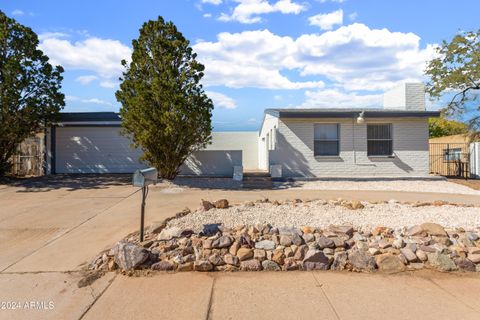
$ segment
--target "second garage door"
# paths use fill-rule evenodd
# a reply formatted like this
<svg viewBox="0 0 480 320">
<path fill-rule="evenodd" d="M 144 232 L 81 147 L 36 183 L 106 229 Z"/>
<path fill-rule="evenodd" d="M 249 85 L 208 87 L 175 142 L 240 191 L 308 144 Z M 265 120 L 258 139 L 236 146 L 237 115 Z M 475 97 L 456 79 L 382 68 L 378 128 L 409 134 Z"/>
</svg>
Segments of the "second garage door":
<svg viewBox="0 0 480 320">
<path fill-rule="evenodd" d="M 131 141 L 127 138 L 121 135 L 119 127 L 56 127 L 55 159 L 56 173 L 130 173 L 145 166 L 139 162 L 140 150 L 135 150 L 130 147 Z"/>
</svg>

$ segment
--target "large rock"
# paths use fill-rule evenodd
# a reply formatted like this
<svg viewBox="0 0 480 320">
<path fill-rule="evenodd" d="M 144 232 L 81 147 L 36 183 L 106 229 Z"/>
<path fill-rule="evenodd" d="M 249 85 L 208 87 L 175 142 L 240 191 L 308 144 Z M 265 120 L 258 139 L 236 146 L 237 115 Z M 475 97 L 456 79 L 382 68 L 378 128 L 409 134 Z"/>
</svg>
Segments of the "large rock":
<svg viewBox="0 0 480 320">
<path fill-rule="evenodd" d="M 283 250 L 275 250 L 271 259 L 273 261 L 280 265 L 283 265 L 285 257 Z"/>
<path fill-rule="evenodd" d="M 417 260 L 417 257 L 415 253 L 409 248 L 404 248 L 400 249 L 400 251 L 405 257 L 408 262 L 413 262 Z"/>
<path fill-rule="evenodd" d="M 256 249 L 271 250 L 275 249 L 276 246 L 274 242 L 270 240 L 263 240 L 255 243 L 255 247 Z"/>
<path fill-rule="evenodd" d="M 303 238 L 298 234 L 296 233 L 291 236 L 292 242 L 294 245 L 299 246 L 303 244 Z"/>
<path fill-rule="evenodd" d="M 361 250 L 354 250 L 348 253 L 348 258 L 350 263 L 353 268 L 354 269 L 360 271 L 371 271 L 375 269 L 376 268 L 376 264 L 375 260 L 368 252 Z"/>
<path fill-rule="evenodd" d="M 430 235 L 435 236 L 447 236 L 447 232 L 445 230 L 441 225 L 434 223 L 424 223 L 420 225 L 422 226 L 421 227 L 424 231 Z"/>
<path fill-rule="evenodd" d="M 216 253 L 214 253 L 208 257 L 208 261 L 213 265 L 216 266 L 224 265 L 225 263 L 220 254 Z"/>
<path fill-rule="evenodd" d="M 330 260 L 322 251 L 318 250 L 308 250 L 303 261 L 303 268 L 308 271 L 313 270 L 328 270 L 330 266 Z"/>
<path fill-rule="evenodd" d="M 450 257 L 450 256 L 446 254 L 436 253 L 431 253 L 429 254 L 428 255 L 428 262 L 430 266 L 440 271 L 453 271 L 457 269 L 457 268 L 454 262 Z"/>
<path fill-rule="evenodd" d="M 210 271 L 213 269 L 213 265 L 208 261 L 204 260 L 198 260 L 194 262 L 194 270 L 203 272 Z"/>
<path fill-rule="evenodd" d="M 169 228 L 164 228 L 157 237 L 157 240 L 164 240 L 164 241 L 173 239 L 174 238 L 179 238 L 181 235 L 182 231 L 183 230 L 177 227 L 171 227 Z"/>
<path fill-rule="evenodd" d="M 173 271 L 175 268 L 174 264 L 169 261 L 162 261 L 152 264 L 151 268 L 152 270 L 165 271 Z"/>
<path fill-rule="evenodd" d="M 480 263 L 480 254 L 471 254 L 469 253 L 467 257 L 468 259 L 469 260 L 476 264 Z"/>
<path fill-rule="evenodd" d="M 417 225 L 416 225 L 409 228 L 406 233 L 409 236 L 423 236 L 425 235 L 425 231 L 424 230 L 421 226 Z"/>
<path fill-rule="evenodd" d="M 331 239 L 324 236 L 323 236 L 319 238 L 317 242 L 318 246 L 320 249 L 329 248 L 335 248 L 335 242 Z"/>
<path fill-rule="evenodd" d="M 331 269 L 334 270 L 343 270 L 346 268 L 348 257 L 346 252 L 338 252 L 334 254 L 334 260 L 331 266 Z"/>
<path fill-rule="evenodd" d="M 388 273 L 394 273 L 401 272 L 405 270 L 405 266 L 400 260 L 397 256 L 387 253 L 386 254 L 382 254 L 375 257 L 375 261 L 380 271 Z"/>
<path fill-rule="evenodd" d="M 241 261 L 240 263 L 240 267 L 242 271 L 258 271 L 262 270 L 262 266 L 260 262 L 258 260 L 254 259 L 249 259 L 251 260 Z"/>
<path fill-rule="evenodd" d="M 455 263 L 459 269 L 459 270 L 463 271 L 474 272 L 476 271 L 476 267 L 474 263 L 467 259 L 463 258 L 457 258 L 456 260 L 455 258 Z"/>
<path fill-rule="evenodd" d="M 179 265 L 178 264 L 177 271 L 182 272 L 186 272 L 195 270 L 194 269 L 194 262 L 186 262 Z"/>
<path fill-rule="evenodd" d="M 352 210 L 356 210 L 363 209 L 364 207 L 364 206 L 361 202 L 357 200 L 354 200 L 350 202 L 347 202 L 344 206 L 349 209 Z"/>
<path fill-rule="evenodd" d="M 212 246 L 214 248 L 224 248 L 229 247 L 232 243 L 232 239 L 228 236 L 225 235 L 213 241 Z"/>
<path fill-rule="evenodd" d="M 235 266 L 239 266 L 240 262 L 239 258 L 237 256 L 230 254 L 226 254 L 223 259 L 225 263 Z"/>
<path fill-rule="evenodd" d="M 236 254 L 240 260 L 241 261 L 247 260 L 253 258 L 253 254 L 254 254 L 252 249 L 246 248 L 240 248 L 237 252 L 237 254 Z"/>
<path fill-rule="evenodd" d="M 215 207 L 210 201 L 207 201 L 202 199 L 202 203 L 201 203 L 204 210 L 207 211 Z"/>
<path fill-rule="evenodd" d="M 218 209 L 225 209 L 229 207 L 229 203 L 227 199 L 221 199 L 216 201 L 212 204 Z"/>
<path fill-rule="evenodd" d="M 263 270 L 268 271 L 280 271 L 281 269 L 277 263 L 273 261 L 269 260 L 264 260 L 262 263 Z"/>
<path fill-rule="evenodd" d="M 288 246 L 292 245 L 292 236 L 290 235 L 281 235 L 280 238 L 280 244 L 284 246 Z"/>
<path fill-rule="evenodd" d="M 352 236 L 354 231 L 353 227 L 349 226 L 329 226 L 328 229 L 331 232 L 338 234 L 344 234 L 349 236 L 350 237 Z"/>
<path fill-rule="evenodd" d="M 120 269 L 125 270 L 130 270 L 135 268 L 139 266 L 143 263 L 148 259 L 149 255 L 148 251 L 144 248 L 128 242 L 121 241 L 116 244 L 112 249 L 114 260 L 117 265 Z"/>
</svg>

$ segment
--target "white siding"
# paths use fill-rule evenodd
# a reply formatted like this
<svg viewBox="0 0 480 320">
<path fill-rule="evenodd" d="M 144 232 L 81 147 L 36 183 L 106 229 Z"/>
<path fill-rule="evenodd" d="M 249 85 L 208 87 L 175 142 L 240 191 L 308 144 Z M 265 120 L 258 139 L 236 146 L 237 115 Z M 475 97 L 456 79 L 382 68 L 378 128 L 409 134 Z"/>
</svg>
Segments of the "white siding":
<svg viewBox="0 0 480 320">
<path fill-rule="evenodd" d="M 364 177 L 379 176 L 383 177 L 412 176 L 428 176 L 428 125 L 426 119 L 385 119 L 367 120 L 365 124 L 359 125 L 351 119 L 320 119 L 316 120 L 308 119 L 283 119 L 279 121 L 276 150 L 270 151 L 270 164 L 282 164 L 283 177 Z M 315 157 L 313 153 L 313 134 L 314 123 L 340 123 L 340 155 L 336 157 Z M 394 157 L 367 157 L 367 148 L 366 127 L 367 123 L 393 123 L 393 145 Z"/>
</svg>

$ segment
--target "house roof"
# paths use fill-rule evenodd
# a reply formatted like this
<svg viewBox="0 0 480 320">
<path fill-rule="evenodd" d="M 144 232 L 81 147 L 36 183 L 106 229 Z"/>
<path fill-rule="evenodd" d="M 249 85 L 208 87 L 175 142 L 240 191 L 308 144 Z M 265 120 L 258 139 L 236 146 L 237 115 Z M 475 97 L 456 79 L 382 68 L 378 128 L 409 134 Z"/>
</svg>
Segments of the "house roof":
<svg viewBox="0 0 480 320">
<path fill-rule="evenodd" d="M 344 118 L 357 117 L 359 113 L 364 112 L 364 118 L 385 118 L 408 117 L 422 117 L 420 118 L 438 117 L 441 113 L 437 111 L 424 111 L 404 110 L 386 109 L 352 108 L 348 109 L 344 108 L 340 108 L 304 109 L 266 109 L 264 113 L 280 118 Z"/>
<path fill-rule="evenodd" d="M 63 123 L 66 122 L 121 122 L 121 118 L 118 113 L 112 112 L 64 112 L 60 114 L 59 122 Z"/>
</svg>

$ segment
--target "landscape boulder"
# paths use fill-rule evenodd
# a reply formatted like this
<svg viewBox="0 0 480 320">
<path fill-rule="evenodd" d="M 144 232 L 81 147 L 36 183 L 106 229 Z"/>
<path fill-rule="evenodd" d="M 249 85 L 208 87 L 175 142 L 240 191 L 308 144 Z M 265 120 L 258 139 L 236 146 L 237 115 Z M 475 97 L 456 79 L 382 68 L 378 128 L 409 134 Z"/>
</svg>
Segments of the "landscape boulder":
<svg viewBox="0 0 480 320">
<path fill-rule="evenodd" d="M 132 243 L 120 241 L 112 249 L 114 257 L 114 261 L 119 268 L 123 270 L 130 270 L 135 268 L 139 266 L 143 263 L 148 259 L 149 255 L 148 251 L 144 248 L 136 245 Z"/>
</svg>

